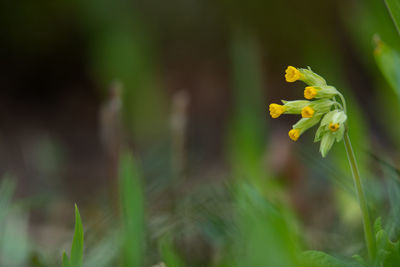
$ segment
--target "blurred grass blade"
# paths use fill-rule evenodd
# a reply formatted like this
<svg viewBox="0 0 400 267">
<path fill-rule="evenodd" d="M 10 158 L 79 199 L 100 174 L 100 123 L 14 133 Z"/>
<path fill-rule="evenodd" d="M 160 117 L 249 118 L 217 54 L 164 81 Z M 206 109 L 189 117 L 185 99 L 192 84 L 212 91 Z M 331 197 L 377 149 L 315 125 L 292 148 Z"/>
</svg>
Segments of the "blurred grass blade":
<svg viewBox="0 0 400 267">
<path fill-rule="evenodd" d="M 166 236 L 159 241 L 159 248 L 161 256 L 162 259 L 166 266 L 171 267 L 182 267 L 184 266 L 182 261 L 174 248 L 172 240 L 167 236 Z"/>
<path fill-rule="evenodd" d="M 70 267 L 70 263 L 67 255 L 65 251 L 63 252 L 62 261 L 62 266 L 65 267 Z"/>
<path fill-rule="evenodd" d="M 263 97 L 262 55 L 260 44 L 256 37 L 244 30 L 235 28 L 233 32 L 230 47 L 231 52 L 232 74 L 234 105 L 235 109 L 232 115 L 231 122 L 231 128 L 228 132 L 228 154 L 235 172 L 240 172 L 240 176 L 253 177 L 254 180 L 264 175 L 260 173 L 260 159 L 264 151 L 265 130 L 263 126 L 265 125 L 265 108 L 262 101 Z"/>
<path fill-rule="evenodd" d="M 399 34 L 400 34 L 400 1 L 398 0 L 385 0 L 385 3 L 387 8 L 394 23 Z"/>
<path fill-rule="evenodd" d="M 362 265 L 358 263 L 358 262 L 354 260 L 350 261 L 345 261 L 334 257 L 321 251 L 306 251 L 302 253 L 302 259 L 304 266 L 311 267 L 328 267 L 326 266 L 333 267 L 361 267 Z"/>
<path fill-rule="evenodd" d="M 84 236 L 82 223 L 78 208 L 76 204 L 75 205 L 75 230 L 72 244 L 71 251 L 70 263 L 71 267 L 82 267 L 83 257 L 83 250 Z"/>
<path fill-rule="evenodd" d="M 6 177 L 1 181 L 0 190 L 0 248 L 1 250 L 4 246 L 5 242 L 4 241 L 5 230 L 6 224 L 6 219 L 9 212 L 10 204 L 13 193 L 14 193 L 15 185 L 14 181 Z"/>
<path fill-rule="evenodd" d="M 393 49 L 383 42 L 379 37 L 380 36 L 375 35 L 374 37 L 375 45 L 374 56 L 377 64 L 379 68 L 384 76 L 399 98 L 400 98 L 400 56 L 399 52 Z"/>
<path fill-rule="evenodd" d="M 30 247 L 28 233 L 28 216 L 23 209 L 11 203 L 15 188 L 15 182 L 11 177 L 5 176 L 2 180 L 0 186 L 0 266 L 25 266 L 28 260 Z"/>
<path fill-rule="evenodd" d="M 122 250 L 123 266 L 131 267 L 132 266 L 142 266 L 144 245 L 144 200 L 139 172 L 132 157 L 128 152 L 122 156 L 120 164 L 119 175 L 119 187 L 121 200 L 122 226 L 123 246 Z"/>
<path fill-rule="evenodd" d="M 15 186 L 15 182 L 6 176 L 2 181 L 0 187 L 0 227 L 2 226 L 4 222 L 8 212 L 11 199 L 14 192 Z"/>
<path fill-rule="evenodd" d="M 283 207 L 276 207 L 264 199 L 258 190 L 252 186 L 244 183 L 239 183 L 235 195 L 238 236 L 235 239 L 232 256 L 233 263 L 227 266 L 275 266 L 290 267 L 299 266 L 298 257 L 300 253 L 300 245 L 296 223 L 296 219 Z"/>
<path fill-rule="evenodd" d="M 121 247 L 120 232 L 114 226 L 110 226 L 114 229 L 98 242 L 94 245 L 91 246 L 90 250 L 87 249 L 85 250 L 84 267 L 106 267 L 111 266 L 116 257 L 117 257 Z"/>
<path fill-rule="evenodd" d="M 3 233 L 0 245 L 0 266 L 26 266 L 29 259 L 29 255 L 32 247 L 29 237 L 28 231 L 29 227 L 29 222 L 28 215 L 25 210 L 17 205 L 13 205 L 9 210 L 5 218 Z"/>
</svg>

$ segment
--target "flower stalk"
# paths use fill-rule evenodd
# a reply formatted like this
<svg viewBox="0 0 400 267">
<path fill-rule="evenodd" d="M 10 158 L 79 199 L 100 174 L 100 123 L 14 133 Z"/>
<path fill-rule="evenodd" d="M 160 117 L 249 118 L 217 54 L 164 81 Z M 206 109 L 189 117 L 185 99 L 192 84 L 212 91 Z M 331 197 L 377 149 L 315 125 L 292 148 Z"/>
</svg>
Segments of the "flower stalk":
<svg viewBox="0 0 400 267">
<path fill-rule="evenodd" d="M 276 118 L 283 114 L 296 114 L 302 117 L 296 124 L 294 124 L 288 134 L 293 141 L 297 141 L 302 134 L 312 127 L 320 123 L 315 135 L 314 142 L 320 142 L 320 150 L 322 157 L 325 157 L 335 142 L 345 141 L 344 142 L 352 174 L 357 197 L 361 212 L 364 230 L 365 239 L 370 260 L 374 262 L 376 255 L 376 240 L 371 222 L 366 199 L 355 157 L 348 133 L 347 118 L 347 110 L 345 98 L 336 88 L 327 84 L 324 78 L 313 72 L 310 68 L 306 69 L 297 68 L 290 66 L 286 69 L 285 79 L 288 82 L 302 81 L 308 85 L 304 90 L 304 97 L 308 100 L 282 101 L 283 105 L 275 104 L 271 104 L 269 108 L 271 117 Z M 338 96 L 340 102 L 336 101 Z"/>
<path fill-rule="evenodd" d="M 361 211 L 363 223 L 365 240 L 367 245 L 368 253 L 371 261 L 375 258 L 376 252 L 376 243 L 369 213 L 366 199 L 361 180 L 356 160 L 354 153 L 347 130 L 346 129 L 344 136 L 344 142 L 348 159 L 352 174 L 357 197 Z"/>
</svg>

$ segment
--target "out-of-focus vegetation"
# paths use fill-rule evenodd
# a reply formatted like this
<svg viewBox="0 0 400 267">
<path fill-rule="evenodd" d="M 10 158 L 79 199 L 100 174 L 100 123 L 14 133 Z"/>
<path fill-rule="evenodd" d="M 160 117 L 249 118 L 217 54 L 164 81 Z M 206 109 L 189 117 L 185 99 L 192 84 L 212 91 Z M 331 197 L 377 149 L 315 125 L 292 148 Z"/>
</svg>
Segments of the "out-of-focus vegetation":
<svg viewBox="0 0 400 267">
<path fill-rule="evenodd" d="M 2 178 L 0 189 L 0 266 L 308 266 L 398 266 L 400 261 L 400 210 L 399 158 L 400 128 L 397 124 L 400 108 L 400 38 L 397 31 L 400 11 L 397 0 L 316 1 L 141 1 L 33 1 L 0 2 L 0 22 L 2 26 L 0 117 L 0 167 Z M 301 66 L 309 65 L 343 92 L 348 102 L 349 126 L 375 227 L 378 252 L 374 263 L 368 262 L 361 221 L 344 147 L 336 145 L 325 160 L 321 158 L 310 134 L 305 134 L 295 145 L 286 135 L 295 118 L 272 122 L 267 116 L 267 104 L 285 98 L 300 99 L 304 88 L 285 84 L 283 74 L 287 65 Z"/>
</svg>

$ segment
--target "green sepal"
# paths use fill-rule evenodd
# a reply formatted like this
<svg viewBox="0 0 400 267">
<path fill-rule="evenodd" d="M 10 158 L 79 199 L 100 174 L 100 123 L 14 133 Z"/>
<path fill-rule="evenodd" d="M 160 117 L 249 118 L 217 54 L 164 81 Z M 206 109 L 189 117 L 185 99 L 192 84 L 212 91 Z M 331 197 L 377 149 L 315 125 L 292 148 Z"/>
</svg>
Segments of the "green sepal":
<svg viewBox="0 0 400 267">
<path fill-rule="evenodd" d="M 316 142 L 320 141 L 322 137 L 328 129 L 326 125 L 323 126 L 319 125 L 321 126 L 317 129 L 316 134 L 314 140 L 314 142 Z"/>
<path fill-rule="evenodd" d="M 320 76 L 312 71 L 309 67 L 309 69 L 303 69 L 299 68 L 298 70 L 299 70 L 302 75 L 302 76 L 301 80 L 307 84 L 311 86 L 325 86 L 327 85 L 325 79 Z"/>
<path fill-rule="evenodd" d="M 329 112 L 323 117 L 323 118 L 321 122 L 321 126 L 329 125 L 329 123 L 339 123 L 342 127 L 341 123 L 342 124 L 347 120 L 347 116 L 343 111 L 339 110 L 334 110 Z"/>
<path fill-rule="evenodd" d="M 332 106 L 335 102 L 329 99 L 319 99 L 321 100 L 312 101 L 309 106 L 314 109 L 316 113 L 324 114 L 330 111 L 330 110 Z"/>
<path fill-rule="evenodd" d="M 305 100 L 301 100 L 289 101 L 281 100 L 285 107 L 286 108 L 285 113 L 286 114 L 300 114 L 303 108 L 310 105 L 311 103 L 311 101 Z"/>
<path fill-rule="evenodd" d="M 335 140 L 336 138 L 336 142 L 340 142 L 343 138 L 345 130 L 345 128 L 344 124 L 340 124 L 339 129 L 335 132 L 330 131 L 328 125 L 326 124 L 322 125 L 322 121 L 321 124 L 319 128 L 317 129 L 316 134 L 314 140 L 314 142 L 316 142 L 320 141 L 322 137 L 326 134 L 327 134 L 331 135 Z"/>
<path fill-rule="evenodd" d="M 326 85 L 327 86 L 320 85 L 322 86 L 313 86 L 317 91 L 317 96 L 316 94 L 315 98 L 331 98 L 334 96 L 339 94 L 339 93 L 335 87 Z"/>
<path fill-rule="evenodd" d="M 294 124 L 292 128 L 294 129 L 298 129 L 300 130 L 300 134 L 304 133 L 307 130 L 317 124 L 320 120 L 322 116 L 322 114 L 317 114 L 310 118 L 303 118 L 299 120 L 296 124 Z"/>
<path fill-rule="evenodd" d="M 335 140 L 335 136 L 332 132 L 328 131 L 323 135 L 321 139 L 320 150 L 322 157 L 325 157 L 330 150 Z"/>
</svg>

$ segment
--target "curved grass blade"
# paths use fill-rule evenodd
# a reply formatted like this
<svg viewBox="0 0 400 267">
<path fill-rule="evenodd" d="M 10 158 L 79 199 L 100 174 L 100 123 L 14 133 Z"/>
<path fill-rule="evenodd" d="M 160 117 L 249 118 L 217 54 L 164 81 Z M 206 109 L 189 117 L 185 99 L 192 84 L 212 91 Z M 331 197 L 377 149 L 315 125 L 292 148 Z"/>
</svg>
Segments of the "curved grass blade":
<svg viewBox="0 0 400 267">
<path fill-rule="evenodd" d="M 75 203 L 75 230 L 71 249 L 70 266 L 73 267 L 82 267 L 83 257 L 84 236 L 82 223 L 79 211 L 77 206 Z"/>
<path fill-rule="evenodd" d="M 395 92 L 400 100 L 400 53 L 390 47 L 384 42 L 380 39 L 378 35 L 374 36 L 375 45 L 374 56 L 377 64 L 382 73 L 389 84 Z"/>
<path fill-rule="evenodd" d="M 166 237 L 161 238 L 159 242 L 159 248 L 162 260 L 163 260 L 166 266 L 171 267 L 183 267 L 184 265 L 182 261 L 174 247 L 173 243 L 170 237 L 168 236 L 164 236 Z"/>
<path fill-rule="evenodd" d="M 385 0 L 385 4 L 396 27 L 398 33 L 400 34 L 400 1 L 396 0 Z"/>
<path fill-rule="evenodd" d="M 309 250 L 311 251 L 306 251 L 302 253 L 302 258 L 304 265 L 304 266 L 313 267 L 362 267 L 362 265 L 354 259 L 350 261 L 346 261 L 332 256 L 321 251 L 317 251 Z"/>
<path fill-rule="evenodd" d="M 120 192 L 122 229 L 123 245 L 122 252 L 123 266 L 131 267 L 138 266 L 142 266 L 143 260 L 144 240 L 145 236 L 144 217 L 144 199 L 139 171 L 132 157 L 128 152 L 122 156 L 120 164 L 119 175 L 119 188 Z"/>
<path fill-rule="evenodd" d="M 62 257 L 62 266 L 65 267 L 70 267 L 70 262 L 67 255 L 65 251 L 64 250 Z"/>
</svg>

